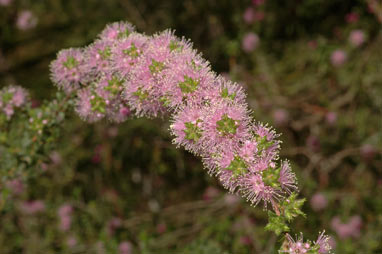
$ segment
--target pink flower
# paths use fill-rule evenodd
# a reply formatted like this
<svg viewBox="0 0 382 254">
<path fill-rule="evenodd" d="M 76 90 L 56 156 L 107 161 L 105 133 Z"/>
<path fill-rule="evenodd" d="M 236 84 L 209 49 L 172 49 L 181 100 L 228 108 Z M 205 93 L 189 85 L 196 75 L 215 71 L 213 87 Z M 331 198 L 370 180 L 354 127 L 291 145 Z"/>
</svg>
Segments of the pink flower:
<svg viewBox="0 0 382 254">
<path fill-rule="evenodd" d="M 45 205 L 43 201 L 39 200 L 35 200 L 31 201 L 27 201 L 23 202 L 20 206 L 20 208 L 25 214 L 29 214 L 32 215 L 38 213 L 39 213 L 45 210 Z"/>
<path fill-rule="evenodd" d="M 166 232 L 167 228 L 167 225 L 164 223 L 159 223 L 156 227 L 156 231 L 158 234 L 162 234 Z"/>
<path fill-rule="evenodd" d="M 85 81 L 88 70 L 84 69 L 88 66 L 85 64 L 84 57 L 82 49 L 76 49 L 73 48 L 69 49 L 61 50 L 58 54 L 56 60 L 53 61 L 50 66 L 51 74 L 51 78 L 54 83 L 61 89 L 63 89 L 66 93 L 70 93 L 74 90 L 79 88 L 81 83 Z"/>
<path fill-rule="evenodd" d="M 331 58 L 331 62 L 333 66 L 337 67 L 342 65 L 346 62 L 347 58 L 347 53 L 342 50 L 336 50 L 332 53 Z"/>
<path fill-rule="evenodd" d="M 346 14 L 345 19 L 347 23 L 356 23 L 359 19 L 359 15 L 357 13 L 353 12 Z"/>
<path fill-rule="evenodd" d="M 7 6 L 11 4 L 13 0 L 0 0 L 0 5 L 3 6 Z"/>
<path fill-rule="evenodd" d="M 116 22 L 106 26 L 106 28 L 100 33 L 99 38 L 103 40 L 109 40 L 122 39 L 128 37 L 135 29 L 133 25 L 127 22 Z"/>
<path fill-rule="evenodd" d="M 71 216 L 73 211 L 73 210 L 72 206 L 68 204 L 63 204 L 65 205 L 60 206 L 57 213 L 59 217 L 60 222 L 59 227 L 60 230 L 64 232 L 67 232 L 70 228 L 72 220 Z"/>
<path fill-rule="evenodd" d="M 365 41 L 365 35 L 363 31 L 359 29 L 351 31 L 351 32 L 349 36 L 349 40 L 352 45 L 356 47 L 358 47 L 362 45 Z"/>
<path fill-rule="evenodd" d="M 218 189 L 210 186 L 204 191 L 203 198 L 205 200 L 209 200 L 214 199 L 219 196 L 220 192 Z"/>
<path fill-rule="evenodd" d="M 330 125 L 334 125 L 337 121 L 337 113 L 335 112 L 328 112 L 325 116 L 325 118 L 326 122 Z"/>
<path fill-rule="evenodd" d="M 249 53 L 256 49 L 259 43 L 259 38 L 256 33 L 250 32 L 244 36 L 244 37 L 242 41 L 242 48 L 245 52 Z"/>
<path fill-rule="evenodd" d="M 315 194 L 314 194 L 310 201 L 311 206 L 314 211 L 320 211 L 326 208 L 328 204 L 328 201 L 326 197 L 321 193 L 317 193 Z"/>
<path fill-rule="evenodd" d="M 265 0 L 252 0 L 252 2 L 255 6 L 259 6 L 265 3 Z"/>
<path fill-rule="evenodd" d="M 243 17 L 244 21 L 248 24 L 252 24 L 255 18 L 255 12 L 253 8 L 252 7 L 248 7 L 245 11 L 243 15 Z"/>
<path fill-rule="evenodd" d="M 365 144 L 361 146 L 360 151 L 362 159 L 368 162 L 369 161 L 373 160 L 377 152 L 377 150 L 370 144 Z"/>
<path fill-rule="evenodd" d="M 77 244 L 77 239 L 73 236 L 71 236 L 67 238 L 66 243 L 69 248 L 72 248 L 76 246 Z"/>
<path fill-rule="evenodd" d="M 27 30 L 33 28 L 37 25 L 37 17 L 35 17 L 31 11 L 27 10 L 24 10 L 20 12 L 17 18 L 16 24 L 19 29 L 22 30 Z"/>
<path fill-rule="evenodd" d="M 25 187 L 24 186 L 23 182 L 19 179 L 14 179 L 7 182 L 6 185 L 11 191 L 14 195 L 19 195 L 23 192 Z"/>
<path fill-rule="evenodd" d="M 362 225 L 362 220 L 360 216 L 356 215 L 357 216 L 352 216 L 348 221 L 347 223 L 342 223 L 339 217 L 338 216 L 334 217 L 331 221 L 331 225 L 332 229 L 336 232 L 339 238 L 344 239 L 352 237 L 353 238 L 359 238 L 360 236 L 360 232 Z"/>
<path fill-rule="evenodd" d="M 131 254 L 132 252 L 132 247 L 130 242 L 125 241 L 120 243 L 118 248 L 119 254 Z"/>
<path fill-rule="evenodd" d="M 321 148 L 321 144 L 319 138 L 317 136 L 311 135 L 307 138 L 306 143 L 307 147 L 314 152 L 319 152 Z"/>
<path fill-rule="evenodd" d="M 274 111 L 272 115 L 274 120 L 275 124 L 281 126 L 286 125 L 289 120 L 289 112 L 284 109 L 278 109 Z"/>
</svg>

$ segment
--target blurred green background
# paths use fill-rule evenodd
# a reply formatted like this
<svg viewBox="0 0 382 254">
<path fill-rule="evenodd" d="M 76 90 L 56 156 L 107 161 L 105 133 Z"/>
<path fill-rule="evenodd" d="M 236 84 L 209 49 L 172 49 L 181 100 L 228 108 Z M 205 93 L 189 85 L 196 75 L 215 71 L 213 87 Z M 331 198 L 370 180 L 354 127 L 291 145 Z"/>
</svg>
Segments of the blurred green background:
<svg viewBox="0 0 382 254">
<path fill-rule="evenodd" d="M 323 228 L 332 238 L 331 243 L 337 253 L 382 253 L 382 32 L 382 2 L 378 0 L 292 0 L 288 1 L 260 0 L 247 1 L 189 0 L 126 1 L 121 0 L 0 0 L 0 87 L 15 83 L 29 89 L 36 105 L 52 97 L 56 90 L 49 78 L 49 65 L 60 49 L 88 45 L 108 22 L 126 20 L 135 25 L 138 31 L 150 34 L 169 28 L 175 29 L 175 34 L 191 39 L 195 46 L 212 65 L 214 70 L 243 85 L 248 94 L 248 102 L 256 119 L 275 127 L 283 142 L 281 156 L 290 160 L 299 180 L 301 195 L 308 198 L 304 208 L 308 218 L 300 218 L 293 223 L 294 230 L 313 240 Z M 12 181 L 8 185 L 12 199 L 0 213 L 0 253 L 203 253 L 261 254 L 276 253 L 280 242 L 270 232 L 265 232 L 266 214 L 261 207 L 254 208 L 235 196 L 229 195 L 203 169 L 200 160 L 172 145 L 168 130 L 168 119 L 132 119 L 118 126 L 105 122 L 90 124 L 83 122 L 73 113 L 64 125 L 64 131 L 56 150 L 49 153 L 50 163 L 44 166 L 44 173 L 25 182 Z"/>
</svg>

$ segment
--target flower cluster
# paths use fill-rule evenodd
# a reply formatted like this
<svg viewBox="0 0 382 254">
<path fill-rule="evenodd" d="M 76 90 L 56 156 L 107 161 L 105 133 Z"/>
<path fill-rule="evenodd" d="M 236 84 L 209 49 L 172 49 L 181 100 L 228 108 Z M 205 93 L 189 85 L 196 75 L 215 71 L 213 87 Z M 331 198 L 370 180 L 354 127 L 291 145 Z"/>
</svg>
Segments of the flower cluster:
<svg viewBox="0 0 382 254">
<path fill-rule="evenodd" d="M 218 177 L 224 187 L 231 192 L 242 194 L 253 206 L 262 201 L 266 208 L 269 203 L 279 216 L 282 212 L 281 205 L 286 202 L 296 202 L 283 212 L 291 218 L 296 217 L 303 202 L 295 200 L 296 178 L 287 161 L 279 161 L 279 152 L 280 142 L 278 136 L 272 128 L 254 121 L 245 100 L 246 96 L 242 88 L 238 85 L 213 72 L 209 63 L 194 49 L 189 41 L 175 36 L 173 32 L 168 30 L 151 36 L 142 35 L 134 31 L 134 27 L 127 23 L 121 22 L 108 25 L 95 42 L 83 49 L 69 49 L 61 51 L 51 66 L 52 79 L 56 85 L 67 93 L 76 93 L 77 112 L 83 119 L 92 122 L 105 118 L 117 122 L 124 121 L 130 113 L 140 116 L 155 117 L 170 113 L 171 121 L 170 131 L 175 137 L 172 142 L 201 157 L 209 173 Z"/>
<path fill-rule="evenodd" d="M 329 243 L 330 238 L 324 234 L 324 232 L 320 233 L 317 240 L 313 242 L 309 241 L 304 242 L 302 235 L 297 238 L 297 240 L 294 240 L 288 233 L 286 236 L 286 240 L 284 243 L 282 250 L 279 251 L 279 253 L 298 254 L 323 254 L 328 253 L 331 249 L 331 247 Z"/>
<path fill-rule="evenodd" d="M 0 90 L 0 118 L 6 117 L 4 119 L 9 120 L 12 116 L 17 108 L 20 108 L 25 105 L 28 101 L 29 94 L 28 94 L 26 90 L 21 87 L 17 86 L 7 86 Z"/>
</svg>

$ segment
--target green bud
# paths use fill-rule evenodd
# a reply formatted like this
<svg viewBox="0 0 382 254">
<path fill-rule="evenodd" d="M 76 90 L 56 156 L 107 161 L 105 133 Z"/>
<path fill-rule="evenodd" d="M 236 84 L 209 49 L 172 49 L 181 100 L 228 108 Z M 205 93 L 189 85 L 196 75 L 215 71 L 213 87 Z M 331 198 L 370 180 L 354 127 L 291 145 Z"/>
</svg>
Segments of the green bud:
<svg viewBox="0 0 382 254">
<path fill-rule="evenodd" d="M 200 121 L 201 120 L 197 120 L 195 124 L 190 122 L 186 122 L 185 125 L 186 129 L 184 131 L 185 135 L 186 134 L 185 138 L 188 140 L 192 140 L 195 142 L 199 140 L 199 139 L 202 135 L 200 128 L 197 126 Z"/>
<path fill-rule="evenodd" d="M 74 57 L 70 56 L 68 58 L 67 56 L 67 61 L 62 64 L 68 69 L 71 69 L 76 67 L 79 63 Z"/>
<path fill-rule="evenodd" d="M 139 55 L 140 54 L 134 43 L 132 43 L 130 47 L 131 48 L 125 49 L 124 48 L 123 53 L 127 55 L 128 55 L 133 58 L 137 58 Z"/>
<path fill-rule="evenodd" d="M 183 93 L 189 93 L 194 92 L 197 88 L 199 84 L 199 81 L 195 80 L 190 77 L 186 76 L 184 76 L 184 81 L 179 83 L 178 85 Z"/>
<path fill-rule="evenodd" d="M 111 54 L 111 48 L 107 46 L 104 50 L 98 50 L 99 55 L 100 55 L 103 60 L 108 60 L 106 59 L 110 58 Z"/>
<path fill-rule="evenodd" d="M 239 121 L 235 120 L 234 120 L 231 118 L 226 114 L 224 114 L 221 119 L 222 120 L 217 121 L 217 129 L 222 135 L 235 134 L 237 130 L 239 123 Z"/>
<path fill-rule="evenodd" d="M 262 172 L 262 177 L 265 184 L 272 187 L 276 189 L 280 188 L 280 184 L 278 180 L 280 176 L 280 172 L 281 168 L 276 169 L 270 168 L 268 168 Z"/>
<path fill-rule="evenodd" d="M 172 40 L 169 45 L 170 51 L 175 51 L 179 52 L 183 50 L 183 45 L 179 45 L 179 42 L 175 40 Z"/>
<path fill-rule="evenodd" d="M 152 63 L 149 67 L 151 73 L 154 74 L 152 73 L 157 73 L 163 70 L 165 66 L 164 63 L 157 61 L 154 59 L 152 59 Z"/>
<path fill-rule="evenodd" d="M 248 171 L 246 163 L 238 156 L 235 156 L 233 160 L 232 160 L 230 164 L 226 169 L 227 170 L 229 170 L 233 172 L 233 175 L 235 178 L 246 173 Z"/>
<path fill-rule="evenodd" d="M 140 101 L 142 101 L 146 99 L 147 99 L 148 95 L 148 92 L 146 91 L 142 91 L 142 88 L 140 88 L 135 92 L 132 94 L 138 97 Z"/>
<path fill-rule="evenodd" d="M 236 96 L 236 93 L 235 92 L 231 94 L 229 94 L 228 89 L 229 88 L 225 88 L 223 89 L 222 89 L 221 93 L 221 97 L 224 98 L 228 98 L 232 100 L 234 100 Z"/>
</svg>

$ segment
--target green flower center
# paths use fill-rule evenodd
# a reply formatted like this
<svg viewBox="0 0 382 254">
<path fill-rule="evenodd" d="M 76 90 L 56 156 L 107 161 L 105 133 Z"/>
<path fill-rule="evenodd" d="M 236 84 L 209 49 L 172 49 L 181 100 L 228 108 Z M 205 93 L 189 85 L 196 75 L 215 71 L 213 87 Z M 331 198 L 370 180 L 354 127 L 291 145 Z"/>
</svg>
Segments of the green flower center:
<svg viewBox="0 0 382 254">
<path fill-rule="evenodd" d="M 71 69 L 77 67 L 79 63 L 73 56 L 68 56 L 66 61 L 62 64 L 68 69 Z"/>
<path fill-rule="evenodd" d="M 185 76 L 184 77 L 184 81 L 179 83 L 178 85 L 183 93 L 189 93 L 194 92 L 197 88 L 200 82 L 197 80 L 192 79 L 191 77 Z"/>
<path fill-rule="evenodd" d="M 240 121 L 232 119 L 233 118 L 228 117 L 228 115 L 226 114 L 224 114 L 221 119 L 222 120 L 217 121 L 217 129 L 222 135 L 235 134 L 236 134 L 237 129 Z"/>
</svg>

